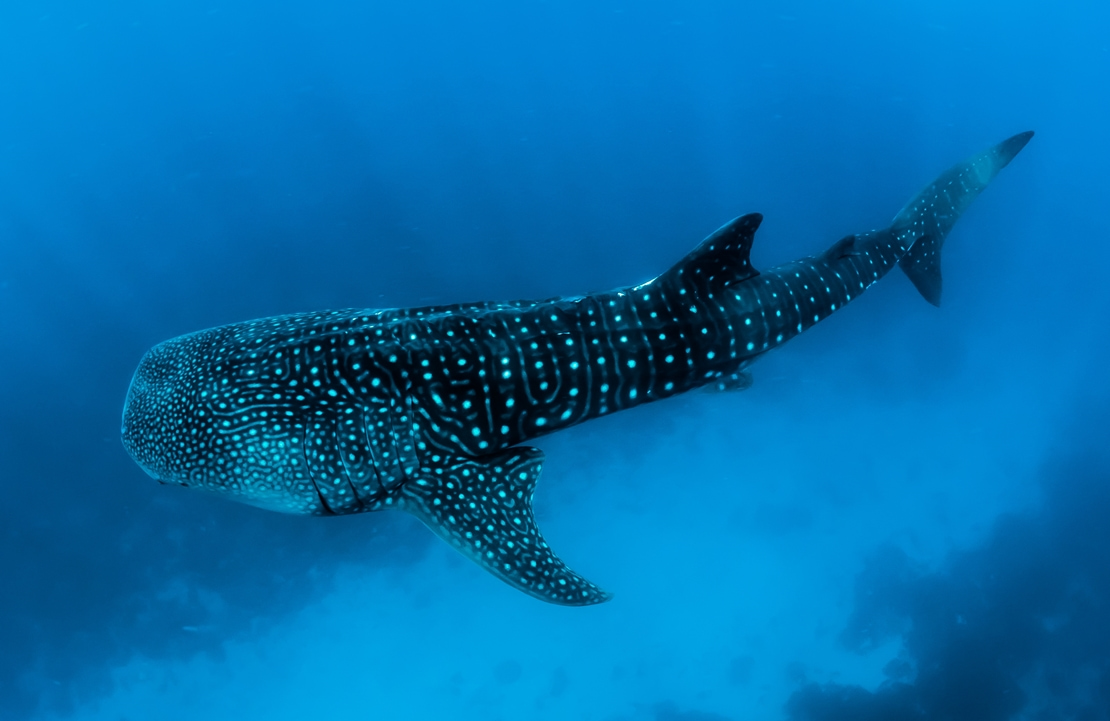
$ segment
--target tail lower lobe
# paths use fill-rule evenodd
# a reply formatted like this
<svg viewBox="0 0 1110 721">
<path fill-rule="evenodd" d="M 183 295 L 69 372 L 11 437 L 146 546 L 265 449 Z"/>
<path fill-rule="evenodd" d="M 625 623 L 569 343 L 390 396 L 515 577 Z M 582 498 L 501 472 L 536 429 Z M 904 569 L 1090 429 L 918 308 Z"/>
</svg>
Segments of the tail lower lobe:
<svg viewBox="0 0 1110 721">
<path fill-rule="evenodd" d="M 894 219 L 891 230 L 896 238 L 912 243 L 910 250 L 898 261 L 899 265 L 925 299 L 934 305 L 939 305 L 942 285 L 940 264 L 941 250 L 947 235 L 960 216 L 996 175 L 1014 158 L 1033 136 L 1032 130 L 1014 136 L 975 156 L 949 169 L 912 200 Z"/>
</svg>

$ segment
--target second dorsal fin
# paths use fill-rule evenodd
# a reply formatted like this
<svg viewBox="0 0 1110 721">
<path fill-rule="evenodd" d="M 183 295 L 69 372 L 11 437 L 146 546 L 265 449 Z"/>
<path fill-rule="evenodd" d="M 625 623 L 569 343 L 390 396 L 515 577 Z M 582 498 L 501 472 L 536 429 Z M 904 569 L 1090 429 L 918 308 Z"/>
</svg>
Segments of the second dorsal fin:
<svg viewBox="0 0 1110 721">
<path fill-rule="evenodd" d="M 668 272 L 671 277 L 685 284 L 702 285 L 727 285 L 749 279 L 760 274 L 751 265 L 750 254 L 755 232 L 761 224 L 763 216 L 757 212 L 734 219 L 710 235 Z"/>
<path fill-rule="evenodd" d="M 821 257 L 826 262 L 834 262 L 849 255 L 853 255 L 857 254 L 855 247 L 857 237 L 855 234 L 846 236 L 838 241 L 824 252 Z"/>
</svg>

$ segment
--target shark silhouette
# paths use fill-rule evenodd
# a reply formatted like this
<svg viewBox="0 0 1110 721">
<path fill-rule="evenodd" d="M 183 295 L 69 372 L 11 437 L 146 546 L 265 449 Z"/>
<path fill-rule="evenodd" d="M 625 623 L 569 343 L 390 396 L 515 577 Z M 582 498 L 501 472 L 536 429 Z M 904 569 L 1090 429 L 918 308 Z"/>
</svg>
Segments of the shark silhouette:
<svg viewBox="0 0 1110 721">
<path fill-rule="evenodd" d="M 721 390 L 748 388 L 750 364 L 848 304 L 897 265 L 930 303 L 940 304 L 940 249 L 957 218 L 1034 134 L 1026 131 L 946 171 L 897 214 L 889 228 L 844 237 L 823 253 L 760 272 L 750 266 L 749 252 L 762 215 L 748 214 L 723 225 L 668 271 L 645 283 L 604 293 L 531 302 L 492 302 L 394 310 L 347 310 L 287 315 L 203 330 L 158 344 L 144 356 L 133 378 L 123 412 L 122 435 L 125 448 L 144 470 L 159 481 L 212 491 L 242 502 L 287 513 L 329 515 L 399 508 L 411 514 L 499 579 L 543 601 L 574 606 L 604 602 L 610 595 L 568 568 L 549 548 L 533 519 L 532 498 L 545 456 L 522 442 L 610 413 L 713 384 Z"/>
</svg>

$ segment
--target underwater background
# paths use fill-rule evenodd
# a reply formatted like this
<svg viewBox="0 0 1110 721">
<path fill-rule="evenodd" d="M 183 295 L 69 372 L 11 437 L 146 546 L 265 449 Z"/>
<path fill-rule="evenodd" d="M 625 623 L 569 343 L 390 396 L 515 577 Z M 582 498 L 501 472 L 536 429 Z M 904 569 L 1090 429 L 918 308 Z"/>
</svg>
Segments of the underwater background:
<svg viewBox="0 0 1110 721">
<path fill-rule="evenodd" d="M 597 719 L 601 721 L 1110 719 L 1110 173 L 1110 5 L 1093 2 L 464 2 L 8 0 L 0 19 L 0 719 Z M 124 452 L 119 437 L 121 405 L 135 365 L 149 346 L 212 325 L 299 311 L 575 295 L 644 281 L 662 272 L 720 224 L 747 211 L 766 214 L 752 254 L 758 268 L 820 252 L 844 235 L 886 225 L 901 206 L 948 166 L 1028 128 L 1038 135 L 961 219 L 945 246 L 945 301 L 935 309 L 896 271 L 847 309 L 753 366 L 754 387 L 742 393 L 694 393 L 594 421 L 536 442 L 548 454 L 535 505 L 548 541 L 573 568 L 616 595 L 593 608 L 550 607 L 498 582 L 402 513 L 320 518 L 283 516 L 153 482 Z"/>
</svg>

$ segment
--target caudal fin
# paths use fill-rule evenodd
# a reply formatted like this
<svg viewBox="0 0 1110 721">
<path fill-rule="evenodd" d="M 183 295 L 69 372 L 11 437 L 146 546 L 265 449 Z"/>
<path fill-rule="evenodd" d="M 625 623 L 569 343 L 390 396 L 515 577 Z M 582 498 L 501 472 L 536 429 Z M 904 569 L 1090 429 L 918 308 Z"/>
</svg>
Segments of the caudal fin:
<svg viewBox="0 0 1110 721">
<path fill-rule="evenodd" d="M 942 285 L 940 264 L 941 250 L 947 235 L 960 216 L 996 175 L 1014 158 L 1033 136 L 1032 130 L 1014 136 L 985 151 L 949 169 L 911 201 L 894 219 L 891 229 L 896 237 L 912 243 L 910 249 L 900 260 L 898 264 L 926 300 L 934 305 L 939 305 Z"/>
</svg>

